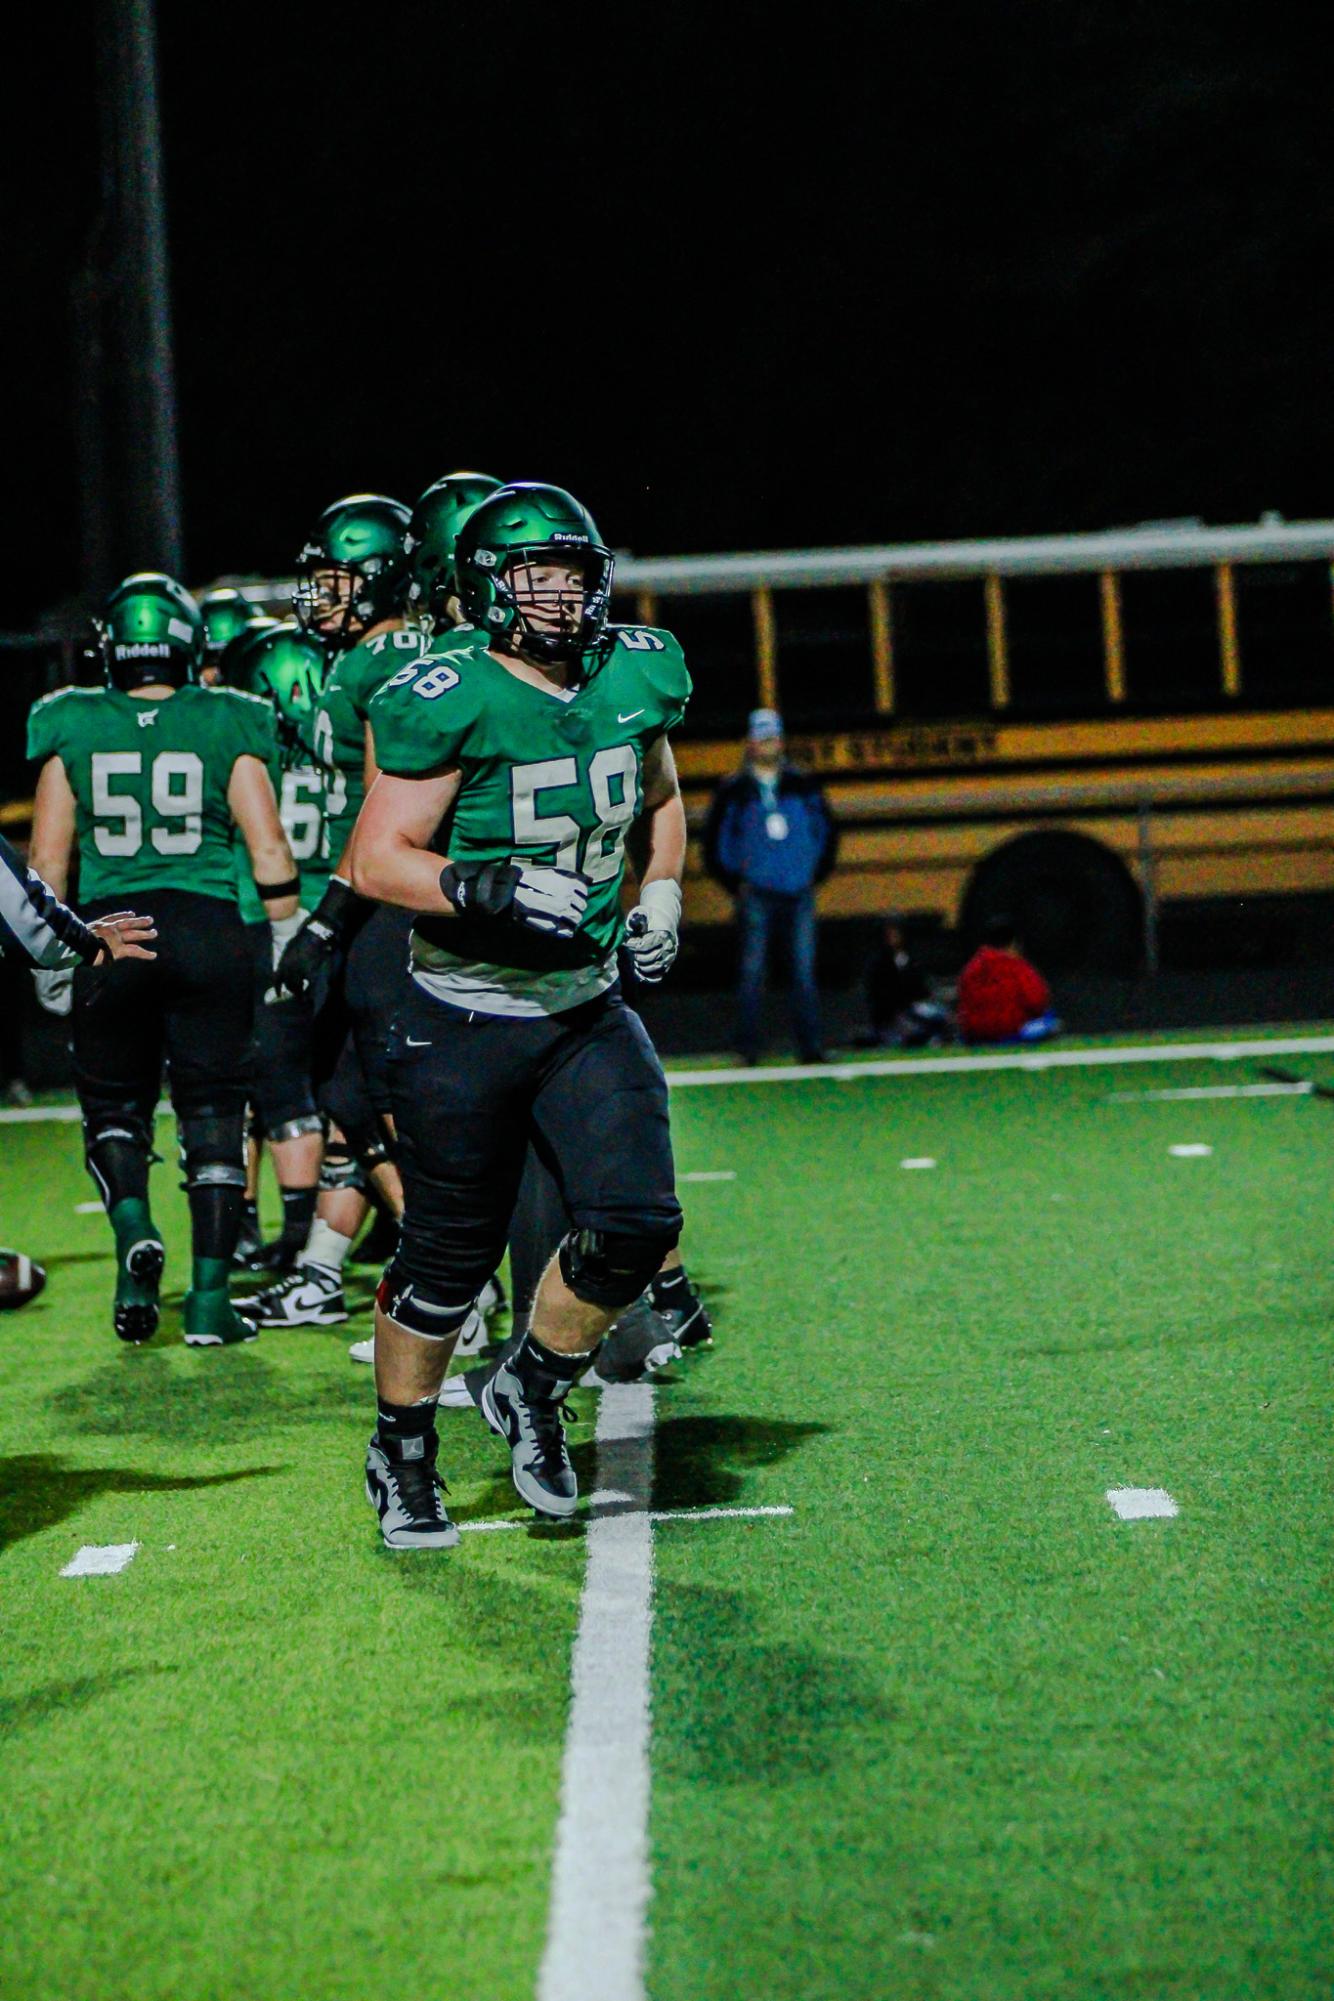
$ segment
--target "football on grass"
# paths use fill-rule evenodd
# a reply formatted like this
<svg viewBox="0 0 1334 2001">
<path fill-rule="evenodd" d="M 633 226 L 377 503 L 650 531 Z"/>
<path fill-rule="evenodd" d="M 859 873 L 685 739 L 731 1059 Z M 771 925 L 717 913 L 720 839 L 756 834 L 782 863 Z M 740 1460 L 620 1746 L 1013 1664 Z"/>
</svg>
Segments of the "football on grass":
<svg viewBox="0 0 1334 2001">
<path fill-rule="evenodd" d="M 19 1308 L 31 1302 L 42 1290 L 46 1282 L 45 1269 L 25 1255 L 8 1249 L 0 1249 L 0 1311 Z"/>
</svg>

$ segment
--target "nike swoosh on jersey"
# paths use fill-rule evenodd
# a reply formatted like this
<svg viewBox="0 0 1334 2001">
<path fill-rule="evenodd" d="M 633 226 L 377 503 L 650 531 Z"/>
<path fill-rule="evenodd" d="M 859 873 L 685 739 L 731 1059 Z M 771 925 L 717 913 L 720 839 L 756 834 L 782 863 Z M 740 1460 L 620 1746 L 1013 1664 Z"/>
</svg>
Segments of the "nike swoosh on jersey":
<svg viewBox="0 0 1334 2001">
<path fill-rule="evenodd" d="M 624 715 L 618 712 L 618 723 L 623 724 L 640 716 L 645 712 L 642 708 Z"/>
</svg>

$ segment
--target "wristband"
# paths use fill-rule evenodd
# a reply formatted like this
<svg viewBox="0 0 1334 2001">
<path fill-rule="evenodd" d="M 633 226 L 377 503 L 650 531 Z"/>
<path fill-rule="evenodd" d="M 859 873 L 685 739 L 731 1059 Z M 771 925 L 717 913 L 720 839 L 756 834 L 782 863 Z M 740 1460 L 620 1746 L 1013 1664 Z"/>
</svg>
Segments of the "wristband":
<svg viewBox="0 0 1334 2001">
<path fill-rule="evenodd" d="M 267 884 L 255 883 L 258 894 L 263 901 L 268 902 L 298 894 L 300 889 L 300 877 L 296 875 L 279 883 Z"/>
<path fill-rule="evenodd" d="M 679 929 L 682 912 L 682 891 L 679 883 L 673 879 L 665 878 L 655 880 L 641 887 L 638 899 L 638 906 L 648 914 L 651 928 L 668 930 L 674 933 Z"/>
</svg>

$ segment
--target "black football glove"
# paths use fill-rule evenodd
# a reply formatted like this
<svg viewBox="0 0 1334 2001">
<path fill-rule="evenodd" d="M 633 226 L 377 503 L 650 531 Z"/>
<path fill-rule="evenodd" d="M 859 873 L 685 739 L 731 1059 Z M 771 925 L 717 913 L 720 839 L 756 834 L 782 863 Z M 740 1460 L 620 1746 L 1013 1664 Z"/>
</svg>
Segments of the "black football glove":
<svg viewBox="0 0 1334 2001">
<path fill-rule="evenodd" d="M 448 862 L 440 874 L 440 884 L 444 894 L 459 913 L 509 919 L 546 935 L 569 939 L 577 930 L 587 905 L 588 885 L 581 876 L 571 871 L 548 867 L 527 867 L 511 862 Z"/>
<path fill-rule="evenodd" d="M 334 955 L 360 900 L 342 878 L 331 878 L 320 902 L 308 920 L 283 949 L 276 968 L 275 986 L 278 994 L 305 995 Z"/>
</svg>

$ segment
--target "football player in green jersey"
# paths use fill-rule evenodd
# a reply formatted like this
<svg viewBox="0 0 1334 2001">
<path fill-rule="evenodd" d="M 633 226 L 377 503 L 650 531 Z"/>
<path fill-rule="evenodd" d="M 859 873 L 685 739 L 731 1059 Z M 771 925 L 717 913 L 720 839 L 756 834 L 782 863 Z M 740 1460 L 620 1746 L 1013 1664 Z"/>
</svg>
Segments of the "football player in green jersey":
<svg viewBox="0 0 1334 2001">
<path fill-rule="evenodd" d="M 400 581 L 388 550 L 378 606 L 410 605 L 420 623 L 411 623 L 401 608 L 374 619 L 356 643 L 339 653 L 316 716 L 314 741 L 328 773 L 325 833 L 332 882 L 314 922 L 297 935 L 284 957 L 280 975 L 294 987 L 318 981 L 325 966 L 339 969 L 353 1038 L 323 1092 L 323 1103 L 335 1122 L 315 1224 L 294 1273 L 244 1303 L 263 1325 L 329 1324 L 348 1317 L 341 1272 L 369 1208 L 364 1184 L 369 1175 L 394 1216 L 402 1213 L 402 1193 L 396 1170 L 386 1155 L 384 1129 L 392 1126 L 384 1058 L 388 1027 L 406 976 L 408 918 L 400 911 L 371 908 L 351 894 L 346 850 L 367 790 L 378 774 L 369 716 L 370 699 L 391 676 L 427 650 L 430 626 L 452 626 L 458 614 L 453 572 L 454 544 L 466 514 L 501 483 L 482 474 L 448 474 L 426 490 L 411 513 L 403 539 L 408 569 Z M 312 538 L 324 548 L 346 549 L 344 510 L 360 510 L 366 502 L 358 496 L 330 511 L 336 527 Z M 332 576 L 322 581 L 323 605 L 338 606 L 344 593 Z M 372 1343 L 358 1341 L 349 1350 L 354 1360 L 370 1360 Z"/>
<path fill-rule="evenodd" d="M 237 850 L 238 903 L 251 940 L 255 985 L 252 1139 L 269 1143 L 283 1207 L 282 1234 L 269 1245 L 259 1244 L 252 1195 L 259 1162 L 252 1156 L 245 1223 L 253 1233 L 247 1255 L 236 1254 L 238 1263 L 260 1271 L 291 1270 L 305 1241 L 314 1215 L 323 1148 L 323 1124 L 314 1091 L 316 996 L 290 993 L 276 986 L 268 925 L 245 853 Z M 223 680 L 271 702 L 275 714 L 281 770 L 278 809 L 298 871 L 302 910 L 317 908 L 330 874 L 323 856 L 325 776 L 313 752 L 314 721 L 328 673 L 330 654 L 324 642 L 295 624 L 257 620 L 221 654 Z"/>
<path fill-rule="evenodd" d="M 358 705 L 392 668 L 379 657 L 394 640 L 415 658 L 425 642 L 421 634 L 405 631 L 407 507 L 385 496 L 359 493 L 327 507 L 300 555 L 295 607 L 302 625 L 331 649 L 333 665 L 312 723 L 312 744 L 324 781 L 323 894 L 279 963 L 278 992 L 318 999 L 316 1089 L 327 1127 L 314 1218 L 289 1272 L 239 1303 L 241 1310 L 267 1326 L 330 1325 L 348 1319 L 341 1270 L 371 1205 L 365 1192 L 369 1176 L 395 1215 L 401 1208 L 401 1187 L 380 1130 L 358 1047 L 346 1048 L 364 1016 L 352 965 L 354 951 L 363 967 L 393 953 L 357 951 L 362 933 L 374 929 L 378 913 L 353 893 L 343 865 L 346 841 L 367 782 L 368 732 Z"/>
<path fill-rule="evenodd" d="M 435 1474 L 435 1403 L 459 1326 L 500 1258 L 530 1137 L 556 1174 L 571 1227 L 541 1280 L 525 1340 L 482 1390 L 482 1414 L 509 1446 L 516 1490 L 540 1513 L 568 1517 L 578 1497 L 561 1424 L 561 1401 L 617 1314 L 642 1294 L 680 1237 L 664 1077 L 643 1025 L 619 997 L 616 950 L 623 942 L 642 978 L 661 979 L 676 955 L 687 829 L 667 734 L 683 714 L 691 686 L 679 645 L 668 632 L 606 625 L 613 561 L 585 508 L 560 488 L 520 484 L 496 491 L 465 520 L 455 553 L 459 597 L 469 627 L 442 637 L 421 661 L 408 663 L 373 698 L 370 712 L 381 773 L 362 810 L 351 846 L 353 888 L 414 912 L 412 979 L 397 1029 L 390 1077 L 406 1199 L 402 1243 L 378 1293 L 375 1340 L 378 1423 L 367 1454 L 367 1488 L 389 1547 L 448 1546 L 456 1541 Z M 627 842 L 632 842 L 640 898 L 627 923 L 620 903 Z"/>
<path fill-rule="evenodd" d="M 156 960 L 77 969 L 72 976 L 73 1049 L 88 1168 L 102 1194 L 116 1238 L 115 1329 L 126 1341 L 146 1341 L 156 1330 L 164 1250 L 147 1202 L 154 1116 L 166 1058 L 189 1195 L 193 1244 L 192 1276 L 183 1311 L 186 1342 L 208 1347 L 253 1338 L 256 1329 L 233 1311 L 226 1285 L 244 1191 L 243 1138 L 251 1009 L 250 953 L 237 907 L 233 842 L 239 827 L 279 952 L 298 922 L 297 876 L 273 793 L 277 748 L 270 705 L 237 691 L 199 686 L 204 624 L 194 599 L 171 577 L 146 572 L 127 579 L 111 594 L 97 632 L 107 686 L 66 688 L 36 703 L 29 719 L 28 754 L 41 762 L 34 813 L 32 861 L 60 896 L 66 892 L 72 857 L 78 856 L 80 914 L 90 920 L 131 900 L 158 925 Z"/>
</svg>

